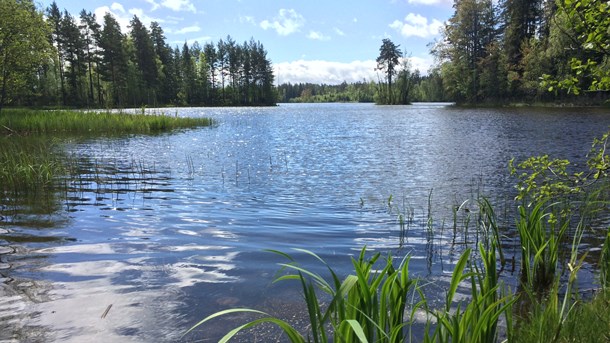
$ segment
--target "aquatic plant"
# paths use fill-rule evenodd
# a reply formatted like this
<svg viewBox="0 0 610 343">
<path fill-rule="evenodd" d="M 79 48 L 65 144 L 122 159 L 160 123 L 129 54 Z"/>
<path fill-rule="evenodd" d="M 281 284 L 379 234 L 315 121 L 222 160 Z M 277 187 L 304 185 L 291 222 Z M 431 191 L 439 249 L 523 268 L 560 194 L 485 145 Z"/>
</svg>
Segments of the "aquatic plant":
<svg viewBox="0 0 610 343">
<path fill-rule="evenodd" d="M 487 342 L 491 343 L 497 341 L 499 337 L 498 326 L 501 316 L 505 314 L 507 322 L 512 322 L 512 305 L 516 302 L 517 298 L 499 283 L 499 279 L 496 268 L 496 253 L 495 244 L 493 241 L 488 249 L 484 248 L 483 244 L 479 244 L 479 252 L 482 262 L 481 268 L 475 263 L 469 261 L 472 249 L 467 249 L 459 259 L 453 272 L 451 282 L 446 296 L 444 309 L 433 312 L 438 324 L 432 335 L 426 333 L 425 342 L 450 342 L 454 343 Z M 469 279 L 471 295 L 463 308 L 464 302 L 460 302 L 455 309 L 453 305 L 454 299 L 459 284 Z M 470 270 L 466 271 L 467 264 L 470 264 Z"/>
<path fill-rule="evenodd" d="M 599 266 L 600 264 L 600 283 L 602 288 L 606 291 L 610 291 L 610 229 L 608 227 L 605 240 L 603 244 L 601 256 Z"/>
<path fill-rule="evenodd" d="M 207 126 L 212 125 L 213 121 L 208 118 L 198 118 L 180 117 L 157 114 L 103 112 L 83 111 L 49 111 L 18 109 L 5 109 L 0 116 L 0 127 L 8 134 L 45 134 L 68 133 L 143 133 L 160 132 L 174 129 Z"/>
<path fill-rule="evenodd" d="M 381 256 L 379 252 L 366 260 L 366 248 L 363 248 L 357 260 L 352 258 L 355 274 L 349 275 L 341 281 L 338 276 L 324 260 L 311 251 L 296 249 L 313 257 L 327 267 L 331 277 L 330 281 L 315 273 L 299 266 L 289 254 L 273 250 L 271 251 L 286 258 L 290 261 L 280 264 L 281 269 L 290 273 L 279 277 L 274 281 L 296 280 L 300 282 L 307 307 L 310 326 L 305 336 L 284 321 L 262 312 L 250 309 L 232 309 L 219 312 L 205 318 L 188 330 L 185 334 L 205 323 L 220 316 L 237 312 L 251 312 L 264 315 L 264 318 L 254 320 L 238 327 L 225 335 L 219 342 L 226 342 L 240 331 L 262 323 L 273 323 L 280 327 L 292 342 L 301 342 L 312 341 L 318 343 L 333 342 L 402 342 L 405 338 L 405 330 L 414 320 L 416 311 L 425 306 L 425 299 L 417 285 L 417 279 L 411 278 L 408 271 L 409 259 L 405 258 L 397 268 L 393 266 L 393 258 L 389 256 L 383 260 L 385 264 L 381 270 L 374 269 Z M 323 306 L 323 299 L 316 292 L 321 291 L 331 298 L 328 306 Z"/>
<path fill-rule="evenodd" d="M 331 276 L 330 282 L 318 274 L 299 266 L 290 255 L 277 251 L 273 252 L 287 258 L 290 263 L 280 263 L 281 269 L 291 271 L 275 280 L 296 280 L 300 282 L 307 307 L 309 323 L 305 336 L 287 322 L 260 311 L 249 309 L 229 309 L 208 316 L 189 329 L 185 335 L 201 325 L 221 316 L 238 312 L 253 313 L 265 316 L 237 327 L 226 334 L 219 342 L 227 342 L 239 332 L 263 323 L 272 323 L 281 328 L 291 342 L 398 342 L 413 341 L 412 328 L 418 311 L 428 313 L 426 317 L 424 342 L 495 342 L 499 336 L 498 325 L 501 315 L 505 315 L 508 321 L 512 321 L 511 308 L 516 299 L 511 293 L 501 286 L 496 269 L 496 244 L 492 242 L 489 248 L 480 245 L 479 250 L 483 263 L 481 267 L 470 261 L 471 249 L 467 249 L 456 264 L 446 296 L 445 307 L 439 310 L 430 310 L 425 296 L 416 279 L 410 277 L 408 267 L 409 259 L 405 258 L 397 268 L 393 267 L 392 257 L 388 256 L 382 269 L 376 271 L 375 267 L 380 257 L 379 253 L 365 260 L 366 247 L 362 249 L 358 259 L 352 259 L 355 273 L 340 281 L 336 273 L 316 254 L 306 250 L 294 249 L 310 255 L 326 266 Z M 455 308 L 454 301 L 459 285 L 466 280 L 470 280 L 471 298 L 464 308 L 460 302 Z M 318 290 L 330 296 L 330 302 L 324 307 L 324 299 L 316 294 Z"/>
<path fill-rule="evenodd" d="M 519 218 L 516 226 L 521 246 L 521 269 L 522 281 L 527 288 L 539 292 L 549 289 L 555 280 L 558 264 L 559 253 L 562 240 L 569 226 L 569 220 L 562 220 L 558 221 L 554 216 L 553 209 L 558 204 L 549 204 L 545 201 L 540 201 L 530 209 L 523 206 L 519 206 Z"/>
<path fill-rule="evenodd" d="M 10 139 L 6 138 L 0 138 L 0 145 L 3 147 L 0 150 L 0 191 L 11 193 L 25 193 L 39 191 L 51 186 L 56 177 L 64 173 L 65 169 L 58 153 L 53 144 L 49 144 L 48 140 L 27 138 L 11 137 Z"/>
</svg>

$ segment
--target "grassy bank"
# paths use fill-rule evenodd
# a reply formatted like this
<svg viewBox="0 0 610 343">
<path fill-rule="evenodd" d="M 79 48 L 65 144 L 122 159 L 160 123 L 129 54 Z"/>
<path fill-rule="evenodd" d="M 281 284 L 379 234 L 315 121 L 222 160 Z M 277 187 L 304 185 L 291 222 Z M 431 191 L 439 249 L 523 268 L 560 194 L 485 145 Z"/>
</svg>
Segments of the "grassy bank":
<svg viewBox="0 0 610 343">
<path fill-rule="evenodd" d="M 168 131 L 176 129 L 208 126 L 213 124 L 210 118 L 188 118 L 155 114 L 136 114 L 105 112 L 87 112 L 58 110 L 60 111 L 47 111 L 20 109 L 4 109 L 0 114 L 0 132 L 5 135 L 16 134 L 44 134 L 67 133 L 75 134 L 82 133 L 147 133 Z"/>
<path fill-rule="evenodd" d="M 185 118 L 173 116 L 103 112 L 59 111 L 49 111 L 22 109 L 4 109 L 0 114 L 0 184 L 0 192 L 10 195 L 53 190 L 51 186 L 58 177 L 66 175 L 66 159 L 57 145 L 51 142 L 67 135 L 83 135 L 110 134 L 114 135 L 129 134 L 146 134 L 163 132 L 180 129 L 208 126 L 214 124 L 210 118 Z"/>
<path fill-rule="evenodd" d="M 0 143 L 2 147 L 0 150 L 0 190 L 12 194 L 36 192 L 45 188 L 51 186 L 57 176 L 65 174 L 65 168 L 61 159 L 57 152 L 49 141 L 31 137 L 26 138 L 20 137 L 10 138 L 0 137 Z"/>
</svg>

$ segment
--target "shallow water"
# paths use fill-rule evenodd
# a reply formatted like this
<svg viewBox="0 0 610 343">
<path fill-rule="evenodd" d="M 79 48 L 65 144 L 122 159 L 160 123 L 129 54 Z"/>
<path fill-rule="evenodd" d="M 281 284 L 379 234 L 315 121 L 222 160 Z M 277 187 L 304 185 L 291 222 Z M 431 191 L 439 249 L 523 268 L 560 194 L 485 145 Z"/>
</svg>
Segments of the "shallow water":
<svg viewBox="0 0 610 343">
<path fill-rule="evenodd" d="M 298 283 L 271 284 L 282 258 L 263 249 L 291 252 L 290 248 L 304 248 L 318 253 L 343 275 L 351 270 L 350 258 L 366 245 L 370 251 L 391 252 L 395 257 L 412 256 L 411 273 L 433 282 L 429 292 L 442 294 L 443 283 L 463 248 L 477 238 L 462 231 L 469 215 L 458 212 L 458 223 L 462 230 L 454 236 L 451 209 L 466 201 L 463 209 L 473 205 L 477 195 L 489 196 L 501 210 L 512 204 L 514 180 L 508 175 L 507 161 L 542 154 L 569 159 L 582 165 L 593 137 L 601 136 L 610 126 L 608 110 L 576 109 L 460 109 L 438 104 L 387 107 L 368 104 L 285 104 L 271 108 L 206 108 L 164 109 L 172 115 L 212 117 L 217 121 L 217 126 L 160 135 L 118 138 L 72 139 L 63 143 L 77 170 L 69 192 L 56 212 L 40 215 L 32 223 L 28 214 L 1 217 L 0 246 L 12 249 L 0 257 L 1 274 L 7 279 L 0 293 L 0 339 L 22 341 L 175 342 L 194 323 L 213 312 L 230 307 L 251 307 L 268 311 L 299 324 L 303 321 Z M 199 329 L 183 341 L 217 341 L 219 336 L 245 319 L 238 316 Z M 275 332 L 262 328 L 244 341 L 275 341 Z M 319 272 L 325 271 L 300 252 L 293 255 Z M 402 230 L 397 220 L 399 212 L 412 218 Z M 433 220 L 433 232 L 426 230 L 429 217 Z M 510 283 L 511 272 L 504 273 Z"/>
</svg>

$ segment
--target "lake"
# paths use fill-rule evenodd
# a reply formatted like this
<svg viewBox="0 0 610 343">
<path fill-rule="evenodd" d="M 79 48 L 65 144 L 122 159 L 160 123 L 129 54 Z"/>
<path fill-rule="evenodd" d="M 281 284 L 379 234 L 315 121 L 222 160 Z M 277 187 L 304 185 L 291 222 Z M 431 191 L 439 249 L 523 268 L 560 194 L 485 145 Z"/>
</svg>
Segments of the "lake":
<svg viewBox="0 0 610 343">
<path fill-rule="evenodd" d="M 0 271 L 3 281 L 0 296 L 0 340 L 60 342 L 178 342 L 185 331 L 205 316 L 228 307 L 248 307 L 263 310 L 305 326 L 299 282 L 272 283 L 283 258 L 264 249 L 274 249 L 290 253 L 306 266 L 324 274 L 325 268 L 294 248 L 308 249 L 318 254 L 343 276 L 352 270 L 350 261 L 365 245 L 370 252 L 390 253 L 398 259 L 411 255 L 411 274 L 425 279 L 432 294 L 442 295 L 443 287 L 459 255 L 475 239 L 466 232 L 479 196 L 489 196 L 498 213 L 514 213 L 515 179 L 508 174 L 507 161 L 542 154 L 566 158 L 583 167 L 593 138 L 601 136 L 610 126 L 610 112 L 606 109 L 549 108 L 467 109 L 438 104 L 415 104 L 411 106 L 377 106 L 370 104 L 284 104 L 270 108 L 194 108 L 162 109 L 170 115 L 212 117 L 216 126 L 150 136 L 71 138 L 60 141 L 78 175 L 59 204 L 46 213 L 13 213 L 3 205 L 0 220 Z M 203 326 L 181 339 L 186 342 L 216 342 L 226 331 L 244 322 L 247 317 L 235 316 Z M 276 341 L 277 332 L 262 328 L 243 341 Z M 509 214 L 504 218 L 509 250 L 512 220 Z M 503 277 L 514 286 L 517 272 L 506 271 Z M 456 216 L 460 232 L 454 232 L 453 208 L 462 209 Z M 400 214 L 407 220 L 400 226 Z"/>
</svg>

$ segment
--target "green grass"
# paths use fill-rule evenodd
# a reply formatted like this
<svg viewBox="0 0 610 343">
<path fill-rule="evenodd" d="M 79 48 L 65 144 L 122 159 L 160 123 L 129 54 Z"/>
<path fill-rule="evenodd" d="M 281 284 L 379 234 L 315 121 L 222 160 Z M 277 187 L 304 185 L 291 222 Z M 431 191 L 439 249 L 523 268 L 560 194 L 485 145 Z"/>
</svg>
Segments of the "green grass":
<svg viewBox="0 0 610 343">
<path fill-rule="evenodd" d="M 519 206 L 519 219 L 516 226 L 521 244 L 521 267 L 522 281 L 525 285 L 526 289 L 539 293 L 551 288 L 556 279 L 557 271 L 559 264 L 559 254 L 562 241 L 570 224 L 569 220 L 558 218 L 553 213 L 558 204 L 548 204 L 543 200 L 534 204 L 529 208 L 525 206 Z"/>
<path fill-rule="evenodd" d="M 558 314 L 548 311 L 543 308 L 539 308 L 529 316 L 527 321 L 522 321 L 520 326 L 516 330 L 514 342 L 519 343 L 542 342 L 556 342 L 560 343 L 579 342 L 595 343 L 610 342 L 610 292 L 603 291 L 598 294 L 588 301 L 577 301 L 571 310 L 570 315 L 562 322 L 558 320 Z"/>
<path fill-rule="evenodd" d="M 185 335 L 200 326 L 223 316 L 240 312 L 257 314 L 263 317 L 243 324 L 228 332 L 219 342 L 227 342 L 238 333 L 260 324 L 269 323 L 277 325 L 292 343 L 365 342 L 393 343 L 415 341 L 412 331 L 417 312 L 424 311 L 428 318 L 423 342 L 482 342 L 496 342 L 499 336 L 498 324 L 502 315 L 511 321 L 511 308 L 516 298 L 499 283 L 496 267 L 496 254 L 495 243 L 491 242 L 487 249 L 481 244 L 479 248 L 483 263 L 479 266 L 471 260 L 471 250 L 467 248 L 457 263 L 446 296 L 445 307 L 439 310 L 431 310 L 417 278 L 411 277 L 409 273 L 409 258 L 405 259 L 395 268 L 391 255 L 382 260 L 379 252 L 366 259 L 366 248 L 362 249 L 358 259 L 352 258 L 354 273 L 341 280 L 333 270 L 324 260 L 314 253 L 303 249 L 294 249 L 311 256 L 327 267 L 330 277 L 330 282 L 320 275 L 299 266 L 289 254 L 277 251 L 271 251 L 288 259 L 288 263 L 280 263 L 281 270 L 289 272 L 279 277 L 275 281 L 296 280 L 301 286 L 307 308 L 309 324 L 304 334 L 285 321 L 263 312 L 251 309 L 228 309 L 208 316 L 189 329 Z M 466 302 L 455 300 L 458 288 L 464 282 L 469 282 L 472 298 Z"/>
<path fill-rule="evenodd" d="M 62 158 L 59 148 L 49 143 L 56 137 L 63 137 L 67 135 L 126 134 L 145 134 L 161 132 L 184 128 L 190 128 L 213 125 L 213 121 L 208 118 L 185 118 L 154 114 L 134 114 L 103 112 L 61 111 L 48 111 L 21 109 L 4 109 L 0 114 L 0 186 L 0 191 L 11 194 L 35 192 L 49 188 L 54 181 L 66 174 L 65 158 Z"/>
<path fill-rule="evenodd" d="M 52 186 L 54 182 L 59 175 L 65 175 L 66 169 L 63 163 L 63 158 L 48 140 L 35 137 L 29 137 L 25 138 L 21 137 L 0 137 L 0 145 L 3 147 L 0 150 L 0 191 L 11 194 L 38 192 Z"/>
<path fill-rule="evenodd" d="M 281 270 L 288 272 L 274 281 L 297 280 L 302 288 L 310 324 L 306 334 L 302 334 L 284 321 L 262 312 L 250 309 L 233 309 L 220 312 L 205 318 L 190 329 L 186 334 L 204 323 L 221 316 L 237 312 L 253 312 L 264 316 L 236 328 L 223 337 L 219 342 L 226 342 L 240 331 L 262 323 L 273 323 L 280 327 L 292 343 L 312 342 L 318 343 L 335 342 L 399 342 L 406 339 L 404 328 L 412 322 L 416 311 L 425 304 L 423 297 L 417 286 L 417 280 L 410 277 L 408 269 L 409 260 L 405 259 L 395 268 L 391 255 L 380 261 L 380 253 L 366 259 L 366 249 L 362 249 L 358 259 L 352 259 L 355 273 L 341 280 L 333 270 L 324 260 L 314 253 L 306 250 L 294 249 L 312 257 L 327 267 L 331 277 L 329 282 L 323 277 L 299 266 L 289 254 L 277 251 L 273 252 L 287 259 L 288 263 L 280 263 Z M 378 269 L 378 262 L 381 262 L 381 269 Z M 327 305 L 323 305 L 327 299 L 330 299 Z M 412 299 L 420 299 L 417 303 Z"/>
<path fill-rule="evenodd" d="M 213 121 L 208 118 L 191 118 L 152 114 L 136 114 L 103 112 L 64 111 L 66 110 L 49 111 L 18 109 L 4 109 L 0 114 L 0 131 L 6 135 L 17 134 L 21 135 L 30 134 L 45 134 L 68 133 L 74 134 L 97 133 L 147 133 L 167 131 L 176 129 L 206 126 L 212 125 Z"/>
</svg>

